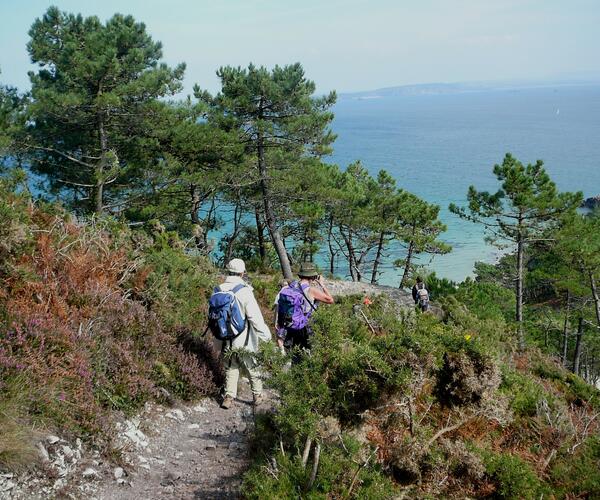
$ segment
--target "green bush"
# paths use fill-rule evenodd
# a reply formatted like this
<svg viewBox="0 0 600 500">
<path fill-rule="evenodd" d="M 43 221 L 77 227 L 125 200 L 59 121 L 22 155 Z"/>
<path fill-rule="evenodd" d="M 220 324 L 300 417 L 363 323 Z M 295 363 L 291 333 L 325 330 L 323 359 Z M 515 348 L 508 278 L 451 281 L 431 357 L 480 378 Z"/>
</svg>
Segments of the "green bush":
<svg viewBox="0 0 600 500">
<path fill-rule="evenodd" d="M 455 296 L 457 300 L 465 304 L 469 309 L 472 312 L 482 319 L 500 319 L 511 320 L 514 313 L 515 296 L 513 291 L 494 283 L 478 282 L 467 279 L 458 287 Z"/>
<path fill-rule="evenodd" d="M 357 451 L 359 447 L 344 435 L 342 444 L 327 443 L 322 446 L 316 479 L 311 489 L 307 488 L 312 468 L 312 455 L 305 469 L 302 466 L 300 454 L 275 452 L 268 466 L 256 464 L 245 474 L 242 492 L 245 498 L 260 500 L 275 500 L 293 498 L 326 500 L 333 498 L 350 498 L 370 500 L 382 500 L 396 498 L 398 493 L 397 488 L 390 479 L 385 476 L 377 465 L 371 465 L 360 460 Z M 267 467 L 269 472 L 264 471 Z"/>
<path fill-rule="evenodd" d="M 525 417 L 536 416 L 538 403 L 544 398 L 550 398 L 541 385 L 533 380 L 531 376 L 524 375 L 508 368 L 504 367 L 502 375 L 502 383 L 499 389 L 511 398 L 510 406 L 516 415 Z"/>
<path fill-rule="evenodd" d="M 498 454 L 487 452 L 482 454 L 487 474 L 496 486 L 496 494 L 499 498 L 506 499 L 539 499 L 541 494 L 545 493 L 546 489 L 529 465 L 517 456 L 503 453 Z"/>
<path fill-rule="evenodd" d="M 582 498 L 600 498 L 600 438 L 596 435 L 590 437 L 577 449 L 575 453 L 563 453 L 560 457 L 555 460 L 550 472 L 550 481 L 555 492 L 560 497 L 566 497 L 568 496 Z"/>
</svg>

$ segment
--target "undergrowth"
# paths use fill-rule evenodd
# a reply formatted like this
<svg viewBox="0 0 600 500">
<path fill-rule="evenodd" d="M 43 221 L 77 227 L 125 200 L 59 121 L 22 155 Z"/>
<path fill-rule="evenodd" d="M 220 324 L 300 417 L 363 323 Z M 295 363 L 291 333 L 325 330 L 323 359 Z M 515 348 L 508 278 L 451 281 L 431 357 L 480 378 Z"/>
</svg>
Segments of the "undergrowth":
<svg viewBox="0 0 600 500">
<path fill-rule="evenodd" d="M 33 203 L 25 194 L 15 194 L 5 181 L 0 181 L 0 424 L 0 467 L 14 468 L 31 460 L 37 430 L 60 429 L 62 433 L 92 439 L 111 431 L 111 412 L 117 410 L 129 415 L 150 399 L 162 400 L 166 396 L 187 399 L 214 393 L 216 389 L 212 368 L 200 349 L 189 349 L 181 343 L 181 330 L 185 329 L 192 334 L 201 330 L 205 322 L 205 300 L 215 273 L 207 260 L 187 256 L 176 238 L 167 238 L 165 231 L 135 232 L 110 218 L 79 221 L 56 206 Z"/>
<path fill-rule="evenodd" d="M 258 424 L 253 445 L 256 460 L 243 481 L 246 498 L 395 498 L 403 495 L 410 498 L 548 498 L 565 498 L 571 491 L 589 499 L 597 495 L 600 475 L 595 404 L 599 392 L 534 349 L 525 354 L 517 354 L 513 329 L 496 303 L 490 311 L 481 311 L 491 287 L 471 283 L 459 302 L 458 293 L 445 297 L 443 322 L 428 314 L 407 315 L 382 296 L 369 305 L 361 304 L 361 297 L 350 297 L 333 306 L 320 308 L 315 317 L 315 335 L 311 352 L 289 368 L 286 357 L 269 347 L 260 354 L 269 374 L 269 384 L 281 394 L 281 403 L 276 412 Z M 474 297 L 473 311 L 466 298 Z"/>
</svg>

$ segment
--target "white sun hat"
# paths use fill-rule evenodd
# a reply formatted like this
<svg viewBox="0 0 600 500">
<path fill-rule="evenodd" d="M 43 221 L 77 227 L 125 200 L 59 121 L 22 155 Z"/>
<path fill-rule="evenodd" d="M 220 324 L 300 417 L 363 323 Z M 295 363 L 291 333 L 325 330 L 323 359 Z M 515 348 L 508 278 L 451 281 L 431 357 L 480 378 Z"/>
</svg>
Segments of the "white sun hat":
<svg viewBox="0 0 600 500">
<path fill-rule="evenodd" d="M 226 267 L 227 271 L 237 274 L 243 274 L 246 270 L 244 261 L 243 260 L 238 258 L 235 258 L 230 261 L 229 262 Z"/>
</svg>

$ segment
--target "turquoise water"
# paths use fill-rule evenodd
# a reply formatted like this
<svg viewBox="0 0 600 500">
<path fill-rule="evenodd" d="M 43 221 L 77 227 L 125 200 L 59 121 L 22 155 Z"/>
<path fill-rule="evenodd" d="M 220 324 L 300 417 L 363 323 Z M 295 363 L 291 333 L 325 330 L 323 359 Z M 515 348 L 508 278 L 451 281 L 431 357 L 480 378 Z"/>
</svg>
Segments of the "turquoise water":
<svg viewBox="0 0 600 500">
<path fill-rule="evenodd" d="M 359 99 L 342 96 L 335 107 L 334 132 L 338 134 L 330 160 L 344 167 L 359 158 L 374 175 L 380 169 L 386 169 L 397 179 L 398 185 L 441 207 L 441 218 L 449 227 L 443 238 L 455 248 L 451 254 L 420 260 L 440 276 L 460 281 L 471 274 L 474 262 L 478 260 L 494 262 L 499 250 L 484 243 L 482 228 L 450 214 L 447 208 L 450 202 L 464 204 L 468 186 L 473 184 L 479 189 L 497 190 L 498 186 L 492 173 L 493 165 L 502 161 L 504 154 L 510 152 L 524 163 L 542 159 L 550 175 L 561 190 L 583 191 L 585 196 L 600 195 L 600 86 L 588 85 L 489 91 L 455 94 L 407 96 L 393 96 L 370 99 Z M 383 284 L 397 284 L 400 272 L 387 265 L 380 280 Z M 403 255 L 399 248 L 391 251 L 390 262 Z"/>
</svg>

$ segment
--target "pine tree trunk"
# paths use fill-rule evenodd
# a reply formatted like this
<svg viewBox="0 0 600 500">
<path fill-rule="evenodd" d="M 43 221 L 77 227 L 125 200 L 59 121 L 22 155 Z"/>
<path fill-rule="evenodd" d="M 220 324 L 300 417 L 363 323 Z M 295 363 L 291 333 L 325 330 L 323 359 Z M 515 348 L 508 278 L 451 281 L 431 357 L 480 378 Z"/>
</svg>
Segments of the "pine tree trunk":
<svg viewBox="0 0 600 500">
<path fill-rule="evenodd" d="M 264 226 L 259 209 L 256 206 L 255 211 L 255 217 L 257 233 L 258 243 L 258 250 L 260 259 L 263 266 L 265 266 L 267 257 L 265 241 L 264 236 Z"/>
<path fill-rule="evenodd" d="M 202 227 L 201 222 L 199 218 L 198 213 L 201 203 L 200 197 L 197 185 L 191 183 L 190 188 L 190 195 L 191 199 L 190 210 L 191 223 L 195 226 L 194 237 L 196 247 L 201 251 L 204 247 L 204 235 L 203 237 L 204 230 Z"/>
<path fill-rule="evenodd" d="M 335 258 L 336 252 L 334 252 L 332 244 L 333 230 L 333 216 L 331 216 L 329 221 L 328 240 L 328 247 L 330 256 L 329 263 L 330 273 L 333 277 L 335 268 Z"/>
<path fill-rule="evenodd" d="M 258 165 L 260 177 L 260 183 L 263 197 L 266 225 L 269 231 L 274 247 L 279 259 L 281 268 L 283 275 L 286 280 L 293 280 L 293 275 L 289 259 L 279 231 L 272 203 L 272 196 L 269 185 L 267 168 L 265 159 L 264 140 L 261 133 L 259 131 L 257 140 L 258 144 L 257 150 L 258 154 Z"/>
<path fill-rule="evenodd" d="M 226 249 L 224 253 L 224 260 L 225 264 L 230 261 L 233 257 L 233 252 L 234 244 L 237 239 L 240 230 L 241 222 L 241 218 L 242 210 L 239 202 L 235 204 L 234 215 L 234 226 L 232 232 L 230 236 L 227 240 L 227 244 Z"/>
<path fill-rule="evenodd" d="M 355 253 L 352 241 L 352 233 L 350 229 L 348 229 L 348 234 L 345 234 L 343 230 L 340 227 L 340 233 L 345 243 L 348 254 L 347 255 L 350 275 L 353 282 L 360 281 L 360 278 L 357 273 L 357 268 L 356 264 Z"/>
<path fill-rule="evenodd" d="M 407 286 L 408 277 L 410 270 L 410 266 L 413 253 L 414 246 L 414 242 L 415 241 L 411 240 L 408 248 L 403 275 L 398 288 L 403 288 Z"/>
<path fill-rule="evenodd" d="M 516 312 L 515 317 L 517 324 L 517 337 L 519 350 L 523 351 L 525 347 L 523 328 L 523 278 L 524 256 L 524 238 L 520 228 L 517 239 L 517 268 L 516 291 Z M 520 214 L 519 221 L 520 226 L 522 223 L 522 217 Z"/>
<path fill-rule="evenodd" d="M 584 324 L 582 315 L 580 316 L 578 322 L 577 334 L 576 339 L 575 349 L 573 363 L 573 373 L 579 376 L 580 370 L 581 345 L 583 333 L 583 326 Z"/>
<path fill-rule="evenodd" d="M 567 362 L 568 348 L 568 335 L 569 337 L 568 328 L 569 323 L 570 303 L 570 292 L 571 291 L 567 290 L 566 303 L 566 310 L 563 328 L 562 345 L 562 349 L 561 362 L 562 366 L 566 366 Z"/>
<path fill-rule="evenodd" d="M 97 214 L 101 214 L 104 209 L 104 204 L 103 200 L 104 192 L 104 186 L 105 182 L 104 175 L 107 159 L 108 151 L 108 140 L 105 128 L 104 118 L 101 111 L 98 115 L 98 130 L 100 142 L 100 160 L 96 169 L 95 175 L 96 179 L 95 180 L 96 184 L 94 190 L 94 212 Z"/>
<path fill-rule="evenodd" d="M 384 243 L 385 233 L 383 230 L 380 234 L 376 255 L 373 267 L 371 279 L 371 284 L 377 284 L 378 278 L 378 269 L 380 262 L 381 257 Z"/>
<path fill-rule="evenodd" d="M 598 292 L 597 286 L 593 272 L 590 272 L 589 275 L 590 280 L 590 284 L 595 305 L 595 311 L 598 325 L 600 328 L 600 298 Z"/>
</svg>

